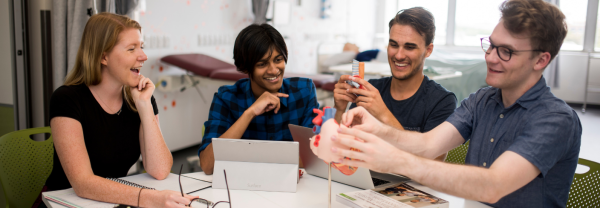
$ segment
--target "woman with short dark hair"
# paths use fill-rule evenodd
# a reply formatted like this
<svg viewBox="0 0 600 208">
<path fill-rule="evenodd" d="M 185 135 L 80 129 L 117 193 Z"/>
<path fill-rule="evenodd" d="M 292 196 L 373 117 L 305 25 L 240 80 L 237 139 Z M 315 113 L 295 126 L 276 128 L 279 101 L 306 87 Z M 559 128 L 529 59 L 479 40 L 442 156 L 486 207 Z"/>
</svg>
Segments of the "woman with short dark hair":
<svg viewBox="0 0 600 208">
<path fill-rule="evenodd" d="M 268 24 L 261 25 L 251 25 L 242 30 L 236 38 L 234 49 L 234 61 L 238 71 L 248 74 L 249 78 L 241 79 L 233 85 L 222 86 L 214 96 L 210 110 L 208 121 L 204 123 L 205 131 L 202 143 L 199 150 L 200 164 L 206 174 L 212 174 L 214 166 L 214 157 L 212 143 L 212 138 L 244 139 L 272 140 L 281 141 L 294 141 L 288 128 L 288 123 L 312 128 L 313 109 L 318 107 L 316 96 L 316 89 L 311 79 L 298 77 L 290 78 L 283 78 L 288 56 L 288 52 L 283 38 L 277 30 Z"/>
</svg>

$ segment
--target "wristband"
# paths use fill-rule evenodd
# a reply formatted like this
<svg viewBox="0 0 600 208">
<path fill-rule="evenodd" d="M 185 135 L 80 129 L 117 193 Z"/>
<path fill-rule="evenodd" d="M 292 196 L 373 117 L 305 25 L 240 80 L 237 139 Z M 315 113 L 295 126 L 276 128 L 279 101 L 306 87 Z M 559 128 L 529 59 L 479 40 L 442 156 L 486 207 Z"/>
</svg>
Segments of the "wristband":
<svg viewBox="0 0 600 208">
<path fill-rule="evenodd" d="M 140 188 L 140 190 L 138 194 L 138 202 L 137 207 L 141 207 L 139 206 L 140 204 L 140 198 L 141 192 L 143 189 L 144 188 Z"/>
</svg>

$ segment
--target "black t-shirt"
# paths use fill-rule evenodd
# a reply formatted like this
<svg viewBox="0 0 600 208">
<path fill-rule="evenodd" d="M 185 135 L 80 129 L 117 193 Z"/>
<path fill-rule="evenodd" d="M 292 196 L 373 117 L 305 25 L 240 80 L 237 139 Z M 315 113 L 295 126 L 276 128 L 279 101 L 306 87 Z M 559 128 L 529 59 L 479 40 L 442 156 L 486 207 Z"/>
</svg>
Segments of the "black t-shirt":
<svg viewBox="0 0 600 208">
<path fill-rule="evenodd" d="M 50 119 L 57 117 L 65 117 L 72 118 L 80 122 L 83 130 L 84 140 L 90 161 L 92 169 L 95 175 L 102 177 L 111 177 L 116 178 L 126 176 L 128 171 L 140 156 L 141 152 L 139 140 L 139 133 L 141 121 L 138 113 L 131 110 L 126 102 L 124 98 L 120 114 L 108 114 L 95 99 L 87 85 L 83 85 L 63 86 L 59 87 L 52 95 L 50 103 Z M 55 190 L 72 188 L 65 174 L 55 149 L 54 151 L 53 171 L 45 183 L 49 190 Z M 153 96 L 151 99 L 155 115 L 159 113 Z"/>
<path fill-rule="evenodd" d="M 392 96 L 390 90 L 393 77 L 388 77 L 368 80 L 372 85 L 379 90 L 382 98 L 387 107 L 405 129 L 408 130 L 422 132 L 428 132 L 442 123 L 453 113 L 457 102 L 455 94 L 447 90 L 439 84 L 425 76 L 419 88 L 415 94 L 409 98 L 404 100 L 395 100 Z M 352 103 L 351 108 L 357 107 L 355 103 Z"/>
</svg>

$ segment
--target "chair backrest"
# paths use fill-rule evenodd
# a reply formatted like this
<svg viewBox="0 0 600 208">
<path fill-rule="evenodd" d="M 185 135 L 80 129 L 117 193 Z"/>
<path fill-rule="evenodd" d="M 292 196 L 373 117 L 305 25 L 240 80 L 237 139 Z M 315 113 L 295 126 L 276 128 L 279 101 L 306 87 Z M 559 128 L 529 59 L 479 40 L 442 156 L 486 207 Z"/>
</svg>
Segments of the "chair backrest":
<svg viewBox="0 0 600 208">
<path fill-rule="evenodd" d="M 448 152 L 445 162 L 449 163 L 460 164 L 465 164 L 465 161 L 469 146 L 469 142 L 471 141 L 467 141 L 466 143 L 459 146 L 455 148 Z"/>
<path fill-rule="evenodd" d="M 600 207 L 600 164 L 586 159 L 579 158 L 578 164 L 586 166 L 590 168 L 586 173 L 579 174 L 575 173 L 573 181 L 569 192 L 569 196 L 567 204 L 567 208 L 576 207 Z"/>
<path fill-rule="evenodd" d="M 53 168 L 53 158 L 54 150 L 52 137 L 42 142 L 38 142 L 31 139 L 29 135 L 44 133 L 51 133 L 50 127 L 42 127 L 17 131 L 6 134 L 0 138 L 0 179 L 7 203 L 9 207 L 31 207 L 35 201 L 42 189 Z"/>
</svg>

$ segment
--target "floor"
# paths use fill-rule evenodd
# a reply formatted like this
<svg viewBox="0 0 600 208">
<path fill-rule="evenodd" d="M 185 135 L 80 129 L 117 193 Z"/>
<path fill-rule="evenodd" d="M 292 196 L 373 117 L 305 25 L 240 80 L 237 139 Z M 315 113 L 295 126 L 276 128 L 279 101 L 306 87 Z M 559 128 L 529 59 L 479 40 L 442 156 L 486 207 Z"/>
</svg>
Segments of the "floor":
<svg viewBox="0 0 600 208">
<path fill-rule="evenodd" d="M 172 153 L 174 162 L 173 165 L 172 169 L 172 173 L 179 173 L 179 171 L 181 167 L 182 164 L 183 166 L 182 173 L 197 172 L 202 171 L 202 170 L 199 165 L 198 160 L 198 153 L 199 145 L 197 146 L 189 147 L 185 149 L 179 150 Z"/>
<path fill-rule="evenodd" d="M 585 114 L 581 113 L 582 104 L 572 104 L 571 107 L 576 110 L 582 124 L 582 139 L 580 153 L 580 157 L 600 163 L 600 154 L 597 152 L 600 151 L 600 106 L 596 105 L 588 106 Z M 181 150 L 173 152 L 174 162 L 172 170 L 173 173 L 178 173 L 181 164 L 183 164 L 183 173 L 202 171 L 195 160 L 192 164 L 188 163 L 188 157 L 195 158 L 197 155 L 198 145 Z M 582 172 L 585 168 L 581 169 L 578 169 L 577 172 Z"/>
</svg>

